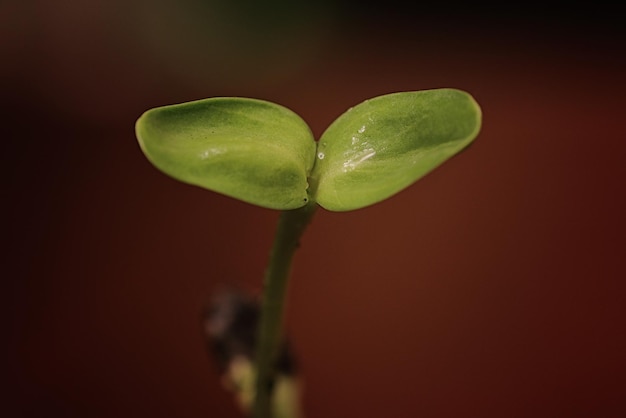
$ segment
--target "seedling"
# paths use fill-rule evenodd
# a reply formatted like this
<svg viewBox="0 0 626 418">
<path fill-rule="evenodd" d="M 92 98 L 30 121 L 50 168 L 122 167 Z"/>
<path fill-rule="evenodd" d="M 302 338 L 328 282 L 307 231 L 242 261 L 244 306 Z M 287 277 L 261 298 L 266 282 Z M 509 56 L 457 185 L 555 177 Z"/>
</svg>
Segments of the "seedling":
<svg viewBox="0 0 626 418">
<path fill-rule="evenodd" d="M 481 129 L 481 112 L 479 106 L 468 93 L 454 89 L 437 89 L 384 95 L 366 101 L 350 109 L 334 121 L 316 142 L 308 125 L 294 112 L 277 104 L 255 99 L 227 97 L 213 98 L 151 109 L 140 117 L 136 125 L 136 134 L 144 154 L 159 169 L 173 178 L 259 206 L 282 211 L 265 277 L 256 356 L 253 414 L 255 418 L 276 417 L 278 413 L 271 400 L 275 371 L 273 367 L 282 339 L 281 330 L 284 301 L 292 259 L 302 234 L 319 206 L 330 211 L 349 211 L 365 207 L 387 199 L 410 185 L 469 145 Z"/>
</svg>

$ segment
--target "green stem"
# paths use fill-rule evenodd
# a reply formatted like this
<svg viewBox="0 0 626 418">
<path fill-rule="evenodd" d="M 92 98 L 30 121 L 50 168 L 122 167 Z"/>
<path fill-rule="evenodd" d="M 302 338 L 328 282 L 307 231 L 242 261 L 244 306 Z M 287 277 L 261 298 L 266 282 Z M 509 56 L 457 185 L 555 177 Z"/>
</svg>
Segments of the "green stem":
<svg viewBox="0 0 626 418">
<path fill-rule="evenodd" d="M 281 342 L 282 334 L 283 312 L 291 267 L 294 254 L 299 245 L 300 238 L 313 216 L 317 207 L 316 203 L 311 201 L 303 207 L 295 210 L 283 211 L 280 216 L 276 233 L 265 278 L 258 338 L 256 365 L 257 373 L 253 411 L 253 418 L 272 418 L 272 390 L 274 379 L 274 365 Z"/>
</svg>

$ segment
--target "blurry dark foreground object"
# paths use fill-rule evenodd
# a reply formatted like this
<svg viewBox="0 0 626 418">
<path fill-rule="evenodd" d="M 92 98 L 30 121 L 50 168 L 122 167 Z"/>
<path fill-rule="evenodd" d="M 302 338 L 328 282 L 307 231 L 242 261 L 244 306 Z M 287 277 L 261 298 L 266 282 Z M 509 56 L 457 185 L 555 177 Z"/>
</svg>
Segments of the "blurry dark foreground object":
<svg viewBox="0 0 626 418">
<path fill-rule="evenodd" d="M 215 292 L 209 305 L 203 312 L 203 323 L 204 331 L 210 353 L 219 368 L 224 386 L 233 393 L 239 405 L 246 413 L 250 410 L 254 397 L 255 373 L 254 363 L 260 308 L 260 303 L 258 299 L 236 288 L 226 288 Z M 283 343 L 276 362 L 274 383 L 274 418 L 303 418 L 300 409 L 300 384 L 297 378 L 295 362 L 287 343 Z"/>
</svg>

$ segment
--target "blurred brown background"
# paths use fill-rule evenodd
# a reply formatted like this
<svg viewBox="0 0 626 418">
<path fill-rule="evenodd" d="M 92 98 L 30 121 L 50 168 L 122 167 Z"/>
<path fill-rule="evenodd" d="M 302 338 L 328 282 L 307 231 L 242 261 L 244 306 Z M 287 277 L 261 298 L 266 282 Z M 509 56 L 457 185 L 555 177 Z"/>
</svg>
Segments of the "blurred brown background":
<svg viewBox="0 0 626 418">
<path fill-rule="evenodd" d="M 9 387 L 6 417 L 239 417 L 232 398 L 220 387 L 215 366 L 206 354 L 198 315 L 217 284 L 232 283 L 259 290 L 278 214 L 173 181 L 153 168 L 142 155 L 134 137 L 134 121 L 147 108 L 213 96 L 248 96 L 277 102 L 301 114 L 318 137 L 329 123 L 349 107 L 373 96 L 398 91 L 454 86 L 472 93 L 484 109 L 484 129 L 472 147 L 391 200 L 351 213 L 318 212 L 297 255 L 289 297 L 287 327 L 302 366 L 307 417 L 626 417 L 625 248 L 625 68 L 622 22 L 616 8 L 600 5 L 554 11 L 529 3 L 512 7 L 405 5 L 392 0 L 373 6 L 360 2 L 331 2 L 158 0 L 0 2 L 0 85 L 5 168 L 9 179 L 4 201 L 7 314 L 4 375 Z"/>
</svg>

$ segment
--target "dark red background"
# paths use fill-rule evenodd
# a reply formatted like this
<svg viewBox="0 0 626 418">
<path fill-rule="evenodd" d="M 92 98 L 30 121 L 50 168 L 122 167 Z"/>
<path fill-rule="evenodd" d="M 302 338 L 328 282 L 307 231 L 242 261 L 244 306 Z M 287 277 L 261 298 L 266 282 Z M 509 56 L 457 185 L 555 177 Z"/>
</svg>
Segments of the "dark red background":
<svg viewBox="0 0 626 418">
<path fill-rule="evenodd" d="M 318 212 L 297 256 L 289 296 L 287 327 L 302 365 L 307 417 L 626 417 L 625 249 L 626 223 L 625 65 L 619 14 L 602 6 L 552 12 L 527 4 L 522 8 L 402 8 L 394 1 L 372 7 L 353 2 L 323 2 L 307 7 L 274 0 L 261 7 L 249 0 L 234 8 L 226 2 L 71 1 L 6 3 L 0 6 L 1 76 L 4 164 L 9 180 L 4 202 L 8 337 L 3 372 L 9 386 L 8 417 L 240 417 L 206 353 L 199 323 L 199 313 L 217 284 L 233 282 L 258 291 L 278 214 L 173 181 L 153 168 L 142 155 L 134 136 L 134 121 L 147 108 L 212 96 L 245 96 L 271 100 L 291 108 L 308 121 L 317 136 L 345 109 L 373 96 L 398 91 L 453 87 L 470 91 L 484 108 L 484 128 L 472 147 L 402 193 L 381 204 L 350 213 Z"/>
</svg>

